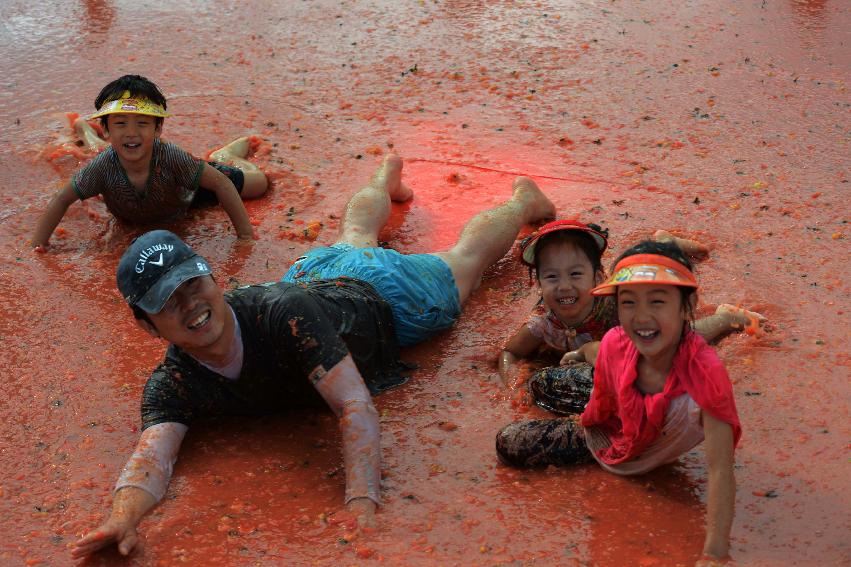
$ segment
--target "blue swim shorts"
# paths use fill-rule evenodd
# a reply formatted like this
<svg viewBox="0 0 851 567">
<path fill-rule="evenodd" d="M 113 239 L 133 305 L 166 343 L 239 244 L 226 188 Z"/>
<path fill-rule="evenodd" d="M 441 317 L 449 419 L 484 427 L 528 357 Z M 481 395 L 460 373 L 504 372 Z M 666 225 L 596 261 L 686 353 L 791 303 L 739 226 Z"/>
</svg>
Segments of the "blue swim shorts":
<svg viewBox="0 0 851 567">
<path fill-rule="evenodd" d="M 298 259 L 281 279 L 285 282 L 297 283 L 342 277 L 349 277 L 367 282 L 388 302 L 393 312 L 396 336 L 400 346 L 409 346 L 423 341 L 438 332 L 452 326 L 461 312 L 459 293 L 450 268 L 441 258 L 430 254 L 402 254 L 394 250 L 377 247 L 358 248 L 346 243 L 338 243 L 331 246 L 314 248 Z"/>
</svg>

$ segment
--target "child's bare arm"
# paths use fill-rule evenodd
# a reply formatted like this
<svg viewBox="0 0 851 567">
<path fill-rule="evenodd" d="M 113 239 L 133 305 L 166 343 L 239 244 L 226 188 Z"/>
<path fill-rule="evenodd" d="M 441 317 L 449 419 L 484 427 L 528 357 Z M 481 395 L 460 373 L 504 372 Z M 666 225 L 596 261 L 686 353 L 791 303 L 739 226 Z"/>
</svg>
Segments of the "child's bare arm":
<svg viewBox="0 0 851 567">
<path fill-rule="evenodd" d="M 708 488 L 706 534 L 703 555 L 723 560 L 729 554 L 729 541 L 734 512 L 736 486 L 733 469 L 733 450 L 734 444 L 732 427 L 727 423 L 719 420 L 703 411 L 702 416 L 706 446 L 705 450 L 708 463 Z"/>
<path fill-rule="evenodd" d="M 47 246 L 50 237 L 53 232 L 63 217 L 68 208 L 78 197 L 73 188 L 70 181 L 54 195 L 45 211 L 37 222 L 31 242 L 33 247 L 43 246 Z"/>
<path fill-rule="evenodd" d="M 504 384 L 509 385 L 514 385 L 513 375 L 516 363 L 518 359 L 524 358 L 536 351 L 543 341 L 532 334 L 527 325 L 524 324 L 507 343 L 500 356 L 498 366 L 499 372 Z"/>
<path fill-rule="evenodd" d="M 597 356 L 599 351 L 600 341 L 593 341 L 582 345 L 579 349 L 565 353 L 560 361 L 560 365 L 568 365 L 574 362 L 588 362 L 591 366 L 595 366 Z"/>
<path fill-rule="evenodd" d="M 232 182 L 226 176 L 216 169 L 205 164 L 201 174 L 200 185 L 208 190 L 213 191 L 222 207 L 229 216 L 240 239 L 253 239 L 253 229 L 247 212 L 240 196 Z"/>
</svg>

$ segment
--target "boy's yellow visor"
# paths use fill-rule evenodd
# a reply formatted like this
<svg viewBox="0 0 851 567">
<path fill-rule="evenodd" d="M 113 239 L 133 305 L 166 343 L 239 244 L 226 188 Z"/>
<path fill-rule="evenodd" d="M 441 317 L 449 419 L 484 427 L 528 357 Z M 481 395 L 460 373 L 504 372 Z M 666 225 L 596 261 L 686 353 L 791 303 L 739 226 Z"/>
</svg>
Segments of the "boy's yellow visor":
<svg viewBox="0 0 851 567">
<path fill-rule="evenodd" d="M 145 98 L 120 98 L 106 103 L 95 113 L 87 118 L 93 119 L 110 114 L 117 114 L 121 113 L 128 114 L 139 114 L 163 118 L 171 116 L 163 107 Z"/>
</svg>

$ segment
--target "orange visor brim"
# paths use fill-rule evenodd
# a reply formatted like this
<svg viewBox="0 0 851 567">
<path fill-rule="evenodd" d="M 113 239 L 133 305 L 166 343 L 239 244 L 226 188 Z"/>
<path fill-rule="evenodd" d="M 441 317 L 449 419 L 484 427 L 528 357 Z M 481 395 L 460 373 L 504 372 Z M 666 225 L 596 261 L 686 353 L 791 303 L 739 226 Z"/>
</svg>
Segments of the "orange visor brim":
<svg viewBox="0 0 851 567">
<path fill-rule="evenodd" d="M 637 254 L 622 259 L 615 267 L 614 273 L 607 281 L 591 290 L 591 295 L 595 296 L 614 295 L 618 286 L 643 284 L 668 285 L 697 288 L 698 284 L 694 275 L 686 266 L 665 256 L 654 254 Z"/>
</svg>

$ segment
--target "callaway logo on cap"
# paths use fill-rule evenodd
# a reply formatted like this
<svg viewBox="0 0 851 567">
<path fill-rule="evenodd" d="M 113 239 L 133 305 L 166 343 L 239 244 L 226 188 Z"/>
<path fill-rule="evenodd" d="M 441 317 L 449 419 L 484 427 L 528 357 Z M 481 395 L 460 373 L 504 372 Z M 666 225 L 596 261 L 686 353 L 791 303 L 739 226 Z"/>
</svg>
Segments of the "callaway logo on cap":
<svg viewBox="0 0 851 567">
<path fill-rule="evenodd" d="M 169 298 L 181 284 L 192 278 L 212 274 L 205 259 L 197 254 L 175 234 L 164 230 L 157 230 L 146 233 L 134 240 L 122 256 L 117 271 L 117 285 L 128 304 L 136 306 L 149 313 L 159 313 Z"/>
<path fill-rule="evenodd" d="M 146 263 L 149 263 L 153 265 L 163 267 L 164 263 L 163 251 L 169 253 L 174 250 L 174 246 L 169 244 L 156 244 L 141 252 L 137 261 L 134 269 L 136 273 L 140 273 L 144 272 Z M 155 260 L 149 260 L 150 257 L 158 251 L 160 252 L 159 257 Z"/>
</svg>

